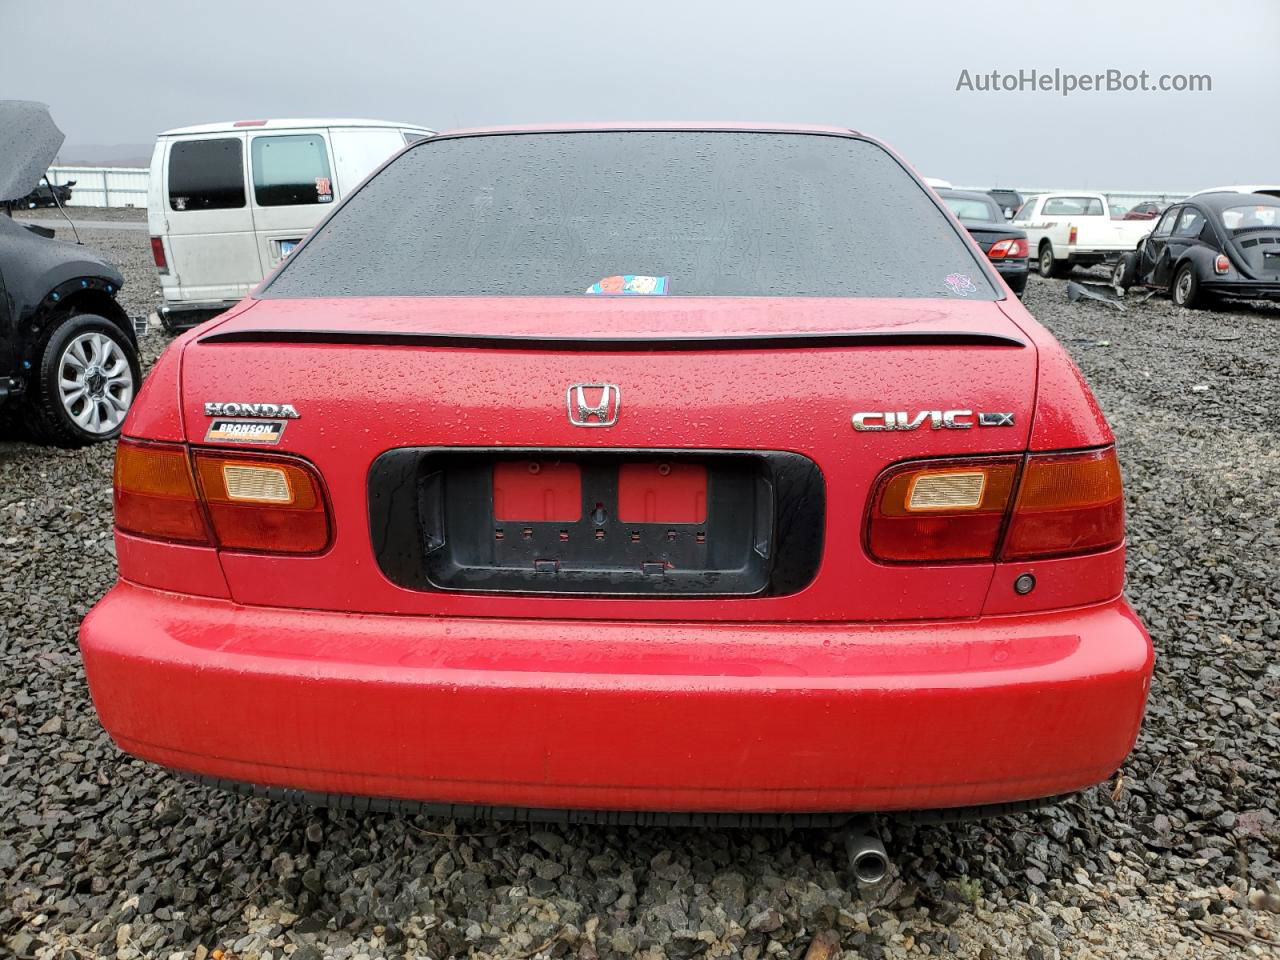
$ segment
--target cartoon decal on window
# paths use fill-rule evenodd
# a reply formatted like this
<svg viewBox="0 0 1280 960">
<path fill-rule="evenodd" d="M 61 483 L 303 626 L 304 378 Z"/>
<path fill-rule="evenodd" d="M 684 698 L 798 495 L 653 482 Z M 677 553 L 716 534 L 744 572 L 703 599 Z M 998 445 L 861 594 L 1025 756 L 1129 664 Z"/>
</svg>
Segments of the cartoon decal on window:
<svg viewBox="0 0 1280 960">
<path fill-rule="evenodd" d="M 585 293 L 589 295 L 666 295 L 668 286 L 668 278 L 664 276 L 660 277 L 639 275 L 618 275 L 603 278 L 586 289 Z"/>
<path fill-rule="evenodd" d="M 973 293 L 977 292 L 977 288 L 969 276 L 957 273 L 953 273 L 945 276 L 944 281 L 951 293 L 960 296 L 968 296 Z"/>
</svg>

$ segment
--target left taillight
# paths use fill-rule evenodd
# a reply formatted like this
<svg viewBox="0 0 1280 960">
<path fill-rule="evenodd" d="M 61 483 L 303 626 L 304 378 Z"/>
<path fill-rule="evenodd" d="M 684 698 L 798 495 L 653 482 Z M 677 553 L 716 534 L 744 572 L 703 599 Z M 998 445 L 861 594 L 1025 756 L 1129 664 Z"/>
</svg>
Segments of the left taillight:
<svg viewBox="0 0 1280 960">
<path fill-rule="evenodd" d="M 1124 540 L 1123 491 L 1114 447 L 1091 451 L 953 460 L 922 461 L 894 466 L 882 474 L 875 487 L 865 530 L 867 551 L 876 559 L 887 563 L 928 563 L 1022 561 L 1100 552 L 1119 546 Z"/>
<path fill-rule="evenodd" d="M 1024 259 L 1028 257 L 1028 247 L 1025 238 L 1007 238 L 992 245 L 988 251 L 988 257 L 993 260 L 1014 259 Z"/>
<path fill-rule="evenodd" d="M 113 479 L 113 496 L 116 527 L 123 532 L 144 537 L 193 544 L 209 544 L 209 536 L 197 495 L 186 448 L 180 445 L 142 442 L 121 439 L 117 447 Z"/>
<path fill-rule="evenodd" d="M 187 544 L 213 545 L 228 550 L 291 554 L 318 553 L 327 547 L 332 529 L 320 479 L 310 464 L 292 457 L 242 455 L 189 449 L 180 445 L 121 440 L 117 449 L 114 480 L 115 526 L 127 534 Z"/>
</svg>

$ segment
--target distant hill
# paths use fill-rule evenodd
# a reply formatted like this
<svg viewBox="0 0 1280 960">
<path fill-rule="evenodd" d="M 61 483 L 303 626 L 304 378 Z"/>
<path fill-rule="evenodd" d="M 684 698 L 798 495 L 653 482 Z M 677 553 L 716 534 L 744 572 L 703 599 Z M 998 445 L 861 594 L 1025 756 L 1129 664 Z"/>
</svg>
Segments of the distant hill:
<svg viewBox="0 0 1280 960">
<path fill-rule="evenodd" d="M 77 145 L 64 144 L 58 153 L 54 165 L 145 167 L 149 166 L 153 146 L 149 144 Z"/>
</svg>

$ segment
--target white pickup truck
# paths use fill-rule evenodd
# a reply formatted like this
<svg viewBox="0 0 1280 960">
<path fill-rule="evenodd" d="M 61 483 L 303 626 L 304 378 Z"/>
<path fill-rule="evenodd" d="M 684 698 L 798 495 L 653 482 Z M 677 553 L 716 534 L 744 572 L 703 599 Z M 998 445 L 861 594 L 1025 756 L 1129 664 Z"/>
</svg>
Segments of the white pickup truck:
<svg viewBox="0 0 1280 960">
<path fill-rule="evenodd" d="M 1040 275 L 1044 277 L 1066 277 L 1073 266 L 1096 264 L 1116 259 L 1120 254 L 1134 250 L 1137 244 L 1153 228 L 1154 220 L 1117 220 L 1110 217 L 1107 197 L 1099 193 L 1071 192 L 1030 196 L 1013 217 L 1011 224 L 1027 232 L 1029 253 L 1037 257 Z"/>
</svg>

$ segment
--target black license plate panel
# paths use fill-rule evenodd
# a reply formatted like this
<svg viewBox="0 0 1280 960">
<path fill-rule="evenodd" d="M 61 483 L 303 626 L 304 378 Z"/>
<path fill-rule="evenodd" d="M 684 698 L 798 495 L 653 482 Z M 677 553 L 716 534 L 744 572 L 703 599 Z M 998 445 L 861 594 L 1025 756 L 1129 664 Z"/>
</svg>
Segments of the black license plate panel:
<svg viewBox="0 0 1280 960">
<path fill-rule="evenodd" d="M 379 565 L 393 581 L 416 589 L 492 593 L 694 597 L 774 595 L 793 592 L 810 583 L 820 561 L 825 496 L 822 476 L 813 462 L 797 454 L 726 451 L 616 451 L 412 449 L 392 451 L 379 458 L 370 472 L 370 518 Z M 624 522 L 619 516 L 619 475 L 624 464 L 695 465 L 706 472 L 706 505 L 704 522 Z M 494 464 L 515 461 L 547 465 L 549 474 L 572 462 L 581 472 L 581 507 L 575 520 L 499 520 L 494 513 Z"/>
</svg>

